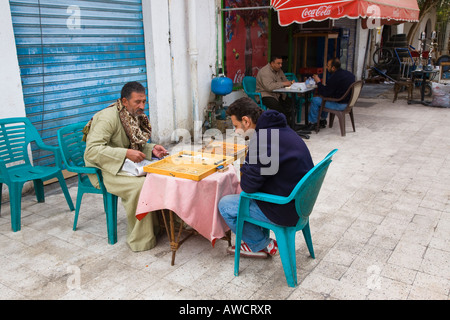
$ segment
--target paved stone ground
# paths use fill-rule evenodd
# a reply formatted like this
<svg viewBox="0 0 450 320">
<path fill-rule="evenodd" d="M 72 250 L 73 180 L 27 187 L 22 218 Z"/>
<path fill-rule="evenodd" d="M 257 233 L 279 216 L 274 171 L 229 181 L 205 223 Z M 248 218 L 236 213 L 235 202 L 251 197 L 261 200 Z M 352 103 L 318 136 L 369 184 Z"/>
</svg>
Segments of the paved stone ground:
<svg viewBox="0 0 450 320">
<path fill-rule="evenodd" d="M 49 188 L 45 203 L 37 204 L 32 194 L 24 196 L 22 204 L 22 232 L 13 233 L 10 228 L 9 203 L 3 203 L 0 221 L 0 299 L 7 299 L 219 299 L 280 299 L 284 300 L 319 299 L 426 299 L 449 300 L 450 294 L 450 109 L 426 107 L 421 105 L 407 105 L 403 94 L 393 105 L 391 90 L 363 95 L 355 108 L 356 130 L 353 134 L 347 117 L 347 137 L 341 137 L 338 124 L 314 134 L 306 141 L 316 164 L 333 149 L 339 149 L 329 170 L 310 221 L 316 259 L 310 257 L 300 232 L 297 238 L 297 260 L 299 285 L 295 288 L 287 287 L 279 257 L 262 260 L 241 259 L 240 277 L 233 276 L 233 258 L 225 253 L 227 243 L 219 240 L 214 249 L 202 236 L 192 237 L 182 245 L 177 254 L 175 266 L 170 266 L 171 254 L 166 235 L 160 235 L 156 249 L 140 253 L 132 253 L 125 243 L 126 221 L 123 207 L 119 204 L 118 221 L 118 244 L 108 246 L 101 197 L 88 195 L 84 198 L 77 231 L 72 231 L 73 214 L 69 210 L 58 188 Z M 76 180 L 70 179 L 69 185 L 72 198 L 76 198 Z"/>
</svg>

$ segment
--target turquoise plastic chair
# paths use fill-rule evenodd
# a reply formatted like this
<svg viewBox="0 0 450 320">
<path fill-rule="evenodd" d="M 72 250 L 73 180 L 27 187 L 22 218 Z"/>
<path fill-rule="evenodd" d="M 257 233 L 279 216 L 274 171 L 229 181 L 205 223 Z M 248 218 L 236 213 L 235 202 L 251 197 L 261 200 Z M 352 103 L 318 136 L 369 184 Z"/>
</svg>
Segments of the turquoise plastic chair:
<svg viewBox="0 0 450 320">
<path fill-rule="evenodd" d="M 85 166 L 84 156 L 86 144 L 82 139 L 84 135 L 82 131 L 86 124 L 84 122 L 70 125 L 59 129 L 57 133 L 59 145 L 63 156 L 63 160 L 67 170 L 73 172 L 77 173 L 78 179 L 78 188 L 76 206 L 73 228 L 75 232 L 77 225 L 78 217 L 80 210 L 82 198 L 85 193 L 102 194 L 106 216 L 108 239 L 109 244 L 115 244 L 117 241 L 117 209 L 118 197 L 109 193 L 103 183 L 101 170 L 97 168 Z M 87 174 L 95 174 L 99 182 L 100 189 L 95 188 L 90 181 Z"/>
<path fill-rule="evenodd" d="M 28 118 L 25 117 L 21 118 L 12 118 L 0 119 L 0 189 L 1 191 L 4 183 L 8 186 L 10 199 L 11 224 L 13 232 L 21 231 L 21 199 L 23 186 L 26 181 L 33 181 L 37 200 L 40 203 L 45 202 L 44 187 L 42 182 L 55 178 L 57 178 L 69 207 L 72 212 L 74 208 L 62 171 L 62 162 L 60 153 L 58 148 L 44 144 L 44 143 L 37 130 Z M 28 149 L 30 143 L 34 143 L 38 149 L 49 151 L 55 157 L 55 166 L 33 166 L 30 160 Z"/>
<path fill-rule="evenodd" d="M 309 224 L 309 217 L 312 211 L 324 179 L 329 166 L 332 161 L 332 157 L 338 150 L 336 149 L 331 152 L 319 163 L 306 174 L 295 187 L 289 196 L 285 197 L 258 192 L 249 194 L 249 193 L 242 192 L 240 196 L 239 213 L 238 213 L 236 233 L 236 242 L 235 247 L 240 248 L 243 226 L 245 221 L 265 228 L 267 232 L 272 229 L 276 238 L 281 259 L 287 283 L 291 287 L 297 286 L 297 276 L 295 246 L 295 233 L 302 230 L 311 258 L 315 258 Z M 295 227 L 285 227 L 279 226 L 269 223 L 259 221 L 249 217 L 249 200 L 252 199 L 279 204 L 285 204 L 295 200 L 295 206 L 300 219 Z M 235 250 L 235 257 L 234 274 L 238 277 L 239 271 L 240 250 Z"/>
<path fill-rule="evenodd" d="M 295 82 L 298 82 L 298 80 L 295 74 L 293 73 L 285 73 L 286 78 L 290 81 L 295 80 Z"/>
<path fill-rule="evenodd" d="M 259 105 L 261 109 L 266 110 L 267 110 L 266 106 L 262 103 L 262 98 L 261 93 L 257 92 L 256 91 L 256 78 L 254 77 L 249 76 L 245 76 L 243 80 L 243 84 L 244 92 L 254 101 Z M 259 101 L 255 98 L 259 96 Z"/>
</svg>

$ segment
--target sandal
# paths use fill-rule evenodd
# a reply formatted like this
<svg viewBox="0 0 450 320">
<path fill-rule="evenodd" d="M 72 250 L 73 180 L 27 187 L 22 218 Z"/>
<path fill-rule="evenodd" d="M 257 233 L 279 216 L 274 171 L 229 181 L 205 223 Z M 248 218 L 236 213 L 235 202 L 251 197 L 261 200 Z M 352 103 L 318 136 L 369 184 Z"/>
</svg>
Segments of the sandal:
<svg viewBox="0 0 450 320">
<path fill-rule="evenodd" d="M 251 250 L 245 242 L 242 242 L 240 248 L 240 255 L 241 257 L 252 258 L 256 258 L 263 259 L 268 257 L 268 253 L 263 250 L 256 252 L 251 251 Z M 235 246 L 232 246 L 227 248 L 227 253 L 230 254 L 235 254 Z"/>
</svg>

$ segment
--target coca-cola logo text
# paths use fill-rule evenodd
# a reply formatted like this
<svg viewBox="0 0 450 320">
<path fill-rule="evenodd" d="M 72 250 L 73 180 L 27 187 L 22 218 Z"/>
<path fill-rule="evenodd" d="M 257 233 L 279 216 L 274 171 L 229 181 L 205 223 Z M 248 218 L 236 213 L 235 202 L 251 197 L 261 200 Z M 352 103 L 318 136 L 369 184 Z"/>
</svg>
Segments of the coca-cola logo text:
<svg viewBox="0 0 450 320">
<path fill-rule="evenodd" d="M 331 10 L 332 6 L 330 5 L 328 6 L 321 6 L 315 9 L 311 9 L 307 8 L 303 10 L 302 14 L 302 18 L 316 18 L 324 16 L 327 16 L 331 14 Z"/>
</svg>

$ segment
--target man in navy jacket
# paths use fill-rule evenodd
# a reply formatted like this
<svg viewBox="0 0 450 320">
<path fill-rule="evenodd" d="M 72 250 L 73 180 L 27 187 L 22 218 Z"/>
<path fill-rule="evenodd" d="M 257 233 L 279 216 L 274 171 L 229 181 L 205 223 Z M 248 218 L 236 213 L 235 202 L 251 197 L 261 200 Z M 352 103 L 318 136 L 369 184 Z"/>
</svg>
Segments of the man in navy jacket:
<svg viewBox="0 0 450 320">
<path fill-rule="evenodd" d="M 286 116 L 274 110 L 263 111 L 248 97 L 236 100 L 227 110 L 236 129 L 247 134 L 254 131 L 249 144 L 249 150 L 244 164 L 241 169 L 241 187 L 243 191 L 250 193 L 261 192 L 283 196 L 288 196 L 301 179 L 314 165 L 309 151 L 304 141 L 287 125 Z M 259 257 L 264 258 L 277 252 L 276 240 L 270 239 L 267 231 L 260 227 L 249 223 L 245 223 L 242 236 L 241 255 L 248 257 Z M 283 205 L 251 200 L 250 205 L 250 215 L 256 219 L 284 226 L 295 226 L 299 218 L 293 202 Z M 219 210 L 232 231 L 236 233 L 236 224 L 239 202 L 239 195 L 230 195 L 220 199 Z M 232 247 L 226 250 L 233 255 L 235 248 Z"/>
<path fill-rule="evenodd" d="M 339 58 L 329 59 L 327 67 L 328 71 L 331 75 L 326 85 L 323 85 L 318 75 L 314 75 L 313 77 L 318 87 L 318 93 L 320 97 L 314 97 L 311 102 L 308 118 L 310 124 L 308 130 L 315 130 L 322 101 L 322 97 L 340 98 L 346 93 L 348 89 L 355 81 L 355 76 L 349 71 L 341 69 L 341 64 Z M 336 110 L 344 110 L 351 96 L 349 95 L 341 101 L 335 102 L 328 101 L 325 107 Z M 325 128 L 326 125 L 326 119 L 329 113 L 323 112 L 321 116 L 320 125 Z"/>
</svg>

